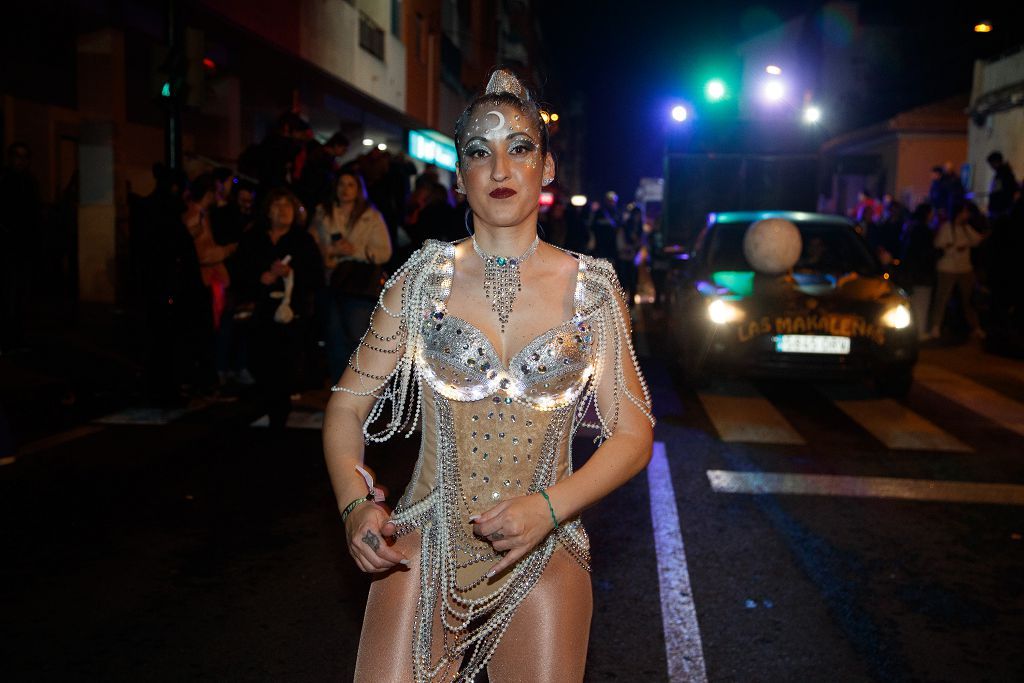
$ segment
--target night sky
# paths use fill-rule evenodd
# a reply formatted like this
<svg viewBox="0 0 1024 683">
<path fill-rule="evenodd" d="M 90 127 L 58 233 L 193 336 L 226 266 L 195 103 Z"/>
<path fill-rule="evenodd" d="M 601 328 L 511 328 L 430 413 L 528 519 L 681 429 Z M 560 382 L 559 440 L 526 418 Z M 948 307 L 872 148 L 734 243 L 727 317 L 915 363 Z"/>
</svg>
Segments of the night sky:
<svg viewBox="0 0 1024 683">
<path fill-rule="evenodd" d="M 800 13 L 813 11 L 823 3 L 798 1 L 764 4 L 718 0 L 707 2 L 620 2 L 561 0 L 538 5 L 549 72 L 542 86 L 542 97 L 557 110 L 575 90 L 583 94 L 586 105 L 585 191 L 592 194 L 611 188 L 630 198 L 641 175 L 661 176 L 661 149 L 669 104 L 678 97 L 699 100 L 704 76 L 712 71 L 735 72 L 740 68 L 734 45 Z M 879 121 L 899 111 L 970 90 L 973 58 L 996 56 L 1024 42 L 1024 22 L 1011 20 L 1011 8 L 1018 3 L 962 2 L 902 3 L 870 0 L 859 4 L 862 22 L 898 28 L 898 43 L 903 77 L 898 87 L 874 99 L 858 116 L 863 124 Z M 996 29 L 988 35 L 973 34 L 972 26 L 981 19 L 991 21 Z"/>
</svg>

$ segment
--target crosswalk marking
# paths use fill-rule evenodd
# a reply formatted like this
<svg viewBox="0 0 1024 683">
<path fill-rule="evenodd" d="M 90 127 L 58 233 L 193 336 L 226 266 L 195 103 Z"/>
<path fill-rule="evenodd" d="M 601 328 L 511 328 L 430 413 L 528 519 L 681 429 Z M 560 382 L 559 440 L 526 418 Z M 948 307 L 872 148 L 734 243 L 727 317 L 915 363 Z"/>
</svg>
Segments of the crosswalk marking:
<svg viewBox="0 0 1024 683">
<path fill-rule="evenodd" d="M 773 473 L 709 470 L 707 476 L 713 491 L 721 493 L 807 495 L 906 499 L 908 500 L 1024 506 L 1024 486 L 1020 485 L 876 477 Z"/>
<path fill-rule="evenodd" d="M 807 443 L 778 410 L 749 384 L 744 382 L 730 382 L 717 385 L 714 391 L 700 391 L 698 396 L 709 418 L 723 441 L 797 445 Z"/>
<path fill-rule="evenodd" d="M 836 396 L 831 388 L 821 388 L 822 393 L 829 397 L 836 406 L 890 449 L 926 450 L 956 452 L 973 452 L 973 449 L 905 406 L 892 399 L 846 399 Z"/>
<path fill-rule="evenodd" d="M 1024 436 L 1024 405 L 971 380 L 937 366 L 925 363 L 917 366 L 915 370 L 915 381 L 933 391 L 1002 426 Z"/>
<path fill-rule="evenodd" d="M 659 577 L 659 587 L 669 682 L 704 683 L 707 679 L 701 637 L 691 589 L 683 540 L 681 534 L 676 501 L 664 443 L 655 441 L 647 470 L 651 510 Z"/>
</svg>

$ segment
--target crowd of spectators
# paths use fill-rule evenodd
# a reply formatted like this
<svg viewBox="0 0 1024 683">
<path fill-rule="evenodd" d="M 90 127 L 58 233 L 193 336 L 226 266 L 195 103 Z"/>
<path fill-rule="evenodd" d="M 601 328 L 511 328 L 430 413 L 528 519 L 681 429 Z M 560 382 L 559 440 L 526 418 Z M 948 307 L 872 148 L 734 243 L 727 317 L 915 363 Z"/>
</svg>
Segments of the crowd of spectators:
<svg viewBox="0 0 1024 683">
<path fill-rule="evenodd" d="M 1024 252 L 1024 200 L 1013 171 L 1000 152 L 994 150 L 987 160 L 994 174 L 987 195 L 987 213 L 982 212 L 964 186 L 952 163 L 934 166 L 927 200 L 910 211 L 888 194 L 878 201 L 866 190 L 861 193 L 853 214 L 864 236 L 879 260 L 896 273 L 897 280 L 909 293 L 921 341 L 937 340 L 958 328 L 982 339 L 994 335 L 992 346 L 1001 351 L 1024 350 L 1024 289 L 1019 282 L 1017 256 Z"/>
<path fill-rule="evenodd" d="M 428 166 L 421 174 L 408 157 L 375 148 L 344 163 L 350 142 L 339 132 L 322 144 L 314 139 L 309 124 L 291 112 L 281 116 L 265 138 L 241 154 L 237 169 L 215 168 L 188 179 L 180 171 L 154 166 L 155 189 L 149 195 L 129 197 L 133 256 L 146 312 L 148 393 L 156 400 L 174 403 L 208 393 L 250 391 L 263 400 L 272 426 L 284 426 L 294 396 L 337 380 L 365 329 L 383 282 L 426 239 L 454 240 L 466 236 L 472 224 L 463 198 L 443 183 L 436 168 Z M 635 290 L 635 258 L 643 236 L 638 211 L 620 212 L 613 192 L 601 204 L 577 209 L 561 197 L 545 210 L 542 220 L 544 238 L 560 246 L 606 257 L 615 263 L 626 289 Z"/>
</svg>

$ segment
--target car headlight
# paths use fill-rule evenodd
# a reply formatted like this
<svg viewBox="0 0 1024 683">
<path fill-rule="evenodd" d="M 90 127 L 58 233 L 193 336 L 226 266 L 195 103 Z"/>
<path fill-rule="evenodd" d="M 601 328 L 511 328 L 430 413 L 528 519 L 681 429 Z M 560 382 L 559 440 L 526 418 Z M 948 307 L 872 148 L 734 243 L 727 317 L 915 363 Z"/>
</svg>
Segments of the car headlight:
<svg viewBox="0 0 1024 683">
<path fill-rule="evenodd" d="M 909 308 L 903 304 L 899 304 L 888 309 L 883 315 L 881 319 L 883 324 L 894 329 L 904 329 L 911 325 L 911 314 Z"/>
<path fill-rule="evenodd" d="M 726 301 L 717 299 L 710 302 L 707 308 L 709 317 L 712 322 L 718 324 L 724 324 L 737 321 L 743 318 L 743 311 L 736 306 Z"/>
</svg>

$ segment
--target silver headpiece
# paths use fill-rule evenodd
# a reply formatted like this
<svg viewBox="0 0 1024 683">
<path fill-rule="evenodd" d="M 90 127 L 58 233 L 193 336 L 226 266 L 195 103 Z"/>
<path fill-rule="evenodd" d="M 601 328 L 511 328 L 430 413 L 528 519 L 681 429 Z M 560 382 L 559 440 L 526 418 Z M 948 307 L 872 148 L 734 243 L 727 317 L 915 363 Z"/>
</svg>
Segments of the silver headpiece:
<svg viewBox="0 0 1024 683">
<path fill-rule="evenodd" d="M 503 69 L 497 69 L 492 74 L 485 89 L 485 94 L 492 95 L 502 93 L 507 93 L 511 94 L 521 101 L 525 102 L 530 100 L 529 94 L 527 90 L 520 80 L 510 71 Z"/>
</svg>

